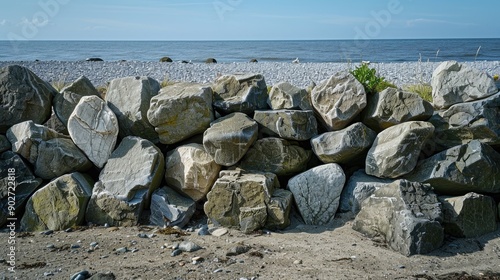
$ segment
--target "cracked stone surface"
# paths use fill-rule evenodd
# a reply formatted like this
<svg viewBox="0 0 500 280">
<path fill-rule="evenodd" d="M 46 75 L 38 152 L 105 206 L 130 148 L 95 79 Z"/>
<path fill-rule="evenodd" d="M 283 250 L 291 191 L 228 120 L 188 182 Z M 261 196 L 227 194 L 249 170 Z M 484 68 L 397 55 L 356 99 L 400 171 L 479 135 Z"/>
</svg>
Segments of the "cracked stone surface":
<svg viewBox="0 0 500 280">
<path fill-rule="evenodd" d="M 299 88 L 287 82 L 282 82 L 274 85 L 271 89 L 269 93 L 269 98 L 267 102 L 273 110 L 289 109 L 312 110 L 312 106 L 310 102 L 310 97 L 307 91 L 304 89 Z"/>
<path fill-rule="evenodd" d="M 68 120 L 76 106 L 79 102 L 82 96 L 99 96 L 99 93 L 87 77 L 81 76 L 71 84 L 63 88 L 59 94 L 54 98 L 54 110 L 57 117 L 66 127 L 68 123 Z"/>
<path fill-rule="evenodd" d="M 102 168 L 107 161 L 112 152 L 115 147 L 119 130 L 118 121 L 112 110 L 107 106 L 105 101 L 96 96 L 83 96 L 80 100 L 75 109 L 69 118 L 68 123 L 68 131 L 73 141 L 87 156 L 97 167 Z"/>
<path fill-rule="evenodd" d="M 333 221 L 340 202 L 340 196 L 346 180 L 344 172 L 338 164 L 332 163 L 316 167 L 297 175 L 289 180 L 287 188 L 292 192 L 299 211 L 305 223 L 309 225 L 327 225 Z"/>
<path fill-rule="evenodd" d="M 284 110 L 264 111 L 256 110 L 254 116 L 254 120 L 259 123 L 262 133 L 273 136 L 275 136 L 289 140 L 304 141 L 308 140 L 312 137 L 317 135 L 317 120 L 312 110 Z"/>
</svg>

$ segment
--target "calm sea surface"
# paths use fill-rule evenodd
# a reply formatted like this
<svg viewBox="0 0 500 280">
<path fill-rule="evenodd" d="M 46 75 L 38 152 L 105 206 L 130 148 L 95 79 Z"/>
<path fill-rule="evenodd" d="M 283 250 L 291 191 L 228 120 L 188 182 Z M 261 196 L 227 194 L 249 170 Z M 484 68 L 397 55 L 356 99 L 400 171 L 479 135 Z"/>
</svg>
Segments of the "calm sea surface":
<svg viewBox="0 0 500 280">
<path fill-rule="evenodd" d="M 128 60 L 147 61 L 157 61 L 164 56 L 169 56 L 175 61 L 185 60 L 195 62 L 202 62 L 207 58 L 212 57 L 221 63 L 246 62 L 254 58 L 259 61 L 278 62 L 286 62 L 299 58 L 301 62 L 358 62 L 362 61 L 383 62 L 430 61 L 456 60 L 461 61 L 500 61 L 500 39 L 420 39 L 416 40 L 329 40 L 307 41 L 12 41 L 0 41 L 0 61 L 24 61 L 43 60 L 74 61 L 83 60 L 90 57 L 98 57 L 108 61 Z"/>
</svg>

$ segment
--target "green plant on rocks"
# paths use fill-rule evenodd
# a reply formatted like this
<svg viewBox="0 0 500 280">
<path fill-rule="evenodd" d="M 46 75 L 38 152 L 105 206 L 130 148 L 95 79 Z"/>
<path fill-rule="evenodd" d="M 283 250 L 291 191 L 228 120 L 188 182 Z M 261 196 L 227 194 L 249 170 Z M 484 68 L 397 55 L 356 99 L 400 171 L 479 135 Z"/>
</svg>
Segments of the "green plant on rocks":
<svg viewBox="0 0 500 280">
<path fill-rule="evenodd" d="M 386 81 L 384 77 L 379 76 L 374 68 L 370 68 L 368 63 L 362 63 L 361 65 L 356 67 L 357 68 L 349 72 L 354 75 L 357 80 L 364 86 L 365 90 L 368 94 L 372 94 L 376 92 L 379 92 L 389 87 L 393 87 L 396 88 L 396 86 Z"/>
<path fill-rule="evenodd" d="M 416 93 L 423 99 L 427 101 L 432 103 L 432 89 L 431 85 L 424 83 L 420 83 L 422 84 L 417 84 L 407 85 L 403 86 L 403 90 L 411 92 Z"/>
</svg>

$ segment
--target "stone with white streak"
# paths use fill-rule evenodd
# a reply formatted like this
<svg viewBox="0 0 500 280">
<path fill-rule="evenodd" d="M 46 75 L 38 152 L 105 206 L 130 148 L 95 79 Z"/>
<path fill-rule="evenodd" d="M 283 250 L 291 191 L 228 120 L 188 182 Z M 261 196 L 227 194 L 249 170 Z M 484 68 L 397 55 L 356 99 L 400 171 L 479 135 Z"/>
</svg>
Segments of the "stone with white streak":
<svg viewBox="0 0 500 280">
<path fill-rule="evenodd" d="M 449 107 L 454 104 L 472 101 L 484 98 L 492 95 L 498 92 L 498 89 L 493 78 L 487 74 L 476 69 L 466 66 L 455 61 L 447 61 L 440 64 L 434 71 L 432 77 L 431 85 L 433 89 L 432 94 L 434 106 L 441 109 Z"/>
<path fill-rule="evenodd" d="M 75 81 L 69 85 L 63 88 L 59 94 L 54 98 L 54 110 L 58 119 L 67 127 L 68 120 L 77 104 L 83 96 L 99 96 L 99 93 L 87 77 L 81 76 Z"/>
<path fill-rule="evenodd" d="M 282 110 L 266 111 L 256 110 L 254 116 L 254 120 L 259 123 L 262 133 L 290 140 L 303 141 L 308 140 L 312 137 L 317 135 L 317 120 L 312 110 Z"/>
<path fill-rule="evenodd" d="M 333 221 L 339 205 L 341 193 L 345 183 L 346 177 L 343 170 L 338 164 L 332 163 L 316 167 L 297 175 L 289 180 L 287 188 L 292 192 L 299 211 L 305 223 L 309 225 L 328 225 Z"/>
<path fill-rule="evenodd" d="M 203 145 L 193 143 L 181 146 L 167 153 L 166 158 L 166 164 L 165 179 L 168 186 L 189 197 L 196 201 L 202 200 L 210 190 L 213 184 L 218 177 L 221 168 L 205 150 Z"/>
<path fill-rule="evenodd" d="M 151 203 L 150 210 L 151 208 L 150 223 L 159 226 L 175 226 L 184 227 L 189 221 L 193 215 L 196 209 L 196 204 L 192 199 L 184 197 L 168 187 L 162 187 L 153 192 L 151 199 Z"/>
<path fill-rule="evenodd" d="M 107 106 L 105 101 L 96 96 L 86 96 L 81 98 L 68 120 L 68 131 L 73 141 L 87 156 L 97 167 L 102 168 L 107 161 L 112 152 L 115 147 L 119 130 L 118 121 L 112 110 Z"/>
<path fill-rule="evenodd" d="M 212 104 L 213 93 L 211 88 L 200 84 L 186 83 L 178 83 L 173 85 L 167 86 L 161 89 L 159 94 L 151 98 L 151 103 L 147 115 L 148 120 L 154 127 L 159 136 L 160 142 L 164 144 L 173 144 L 205 131 L 214 119 Z"/>
<path fill-rule="evenodd" d="M 348 126 L 351 122 L 365 107 L 367 103 L 367 99 L 365 90 L 362 84 L 351 74 L 347 72 L 340 72 L 321 82 L 321 83 L 314 88 L 311 94 L 311 100 L 314 110 L 319 116 L 322 122 L 329 131 L 339 130 Z"/>
</svg>

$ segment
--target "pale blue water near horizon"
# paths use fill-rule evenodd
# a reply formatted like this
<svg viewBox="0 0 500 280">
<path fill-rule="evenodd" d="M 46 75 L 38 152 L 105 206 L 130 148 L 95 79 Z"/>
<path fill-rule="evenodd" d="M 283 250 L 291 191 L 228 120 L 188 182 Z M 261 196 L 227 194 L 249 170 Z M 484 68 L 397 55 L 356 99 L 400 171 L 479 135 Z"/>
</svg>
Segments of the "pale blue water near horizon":
<svg viewBox="0 0 500 280">
<path fill-rule="evenodd" d="M 299 58 L 301 62 L 352 62 L 369 61 L 382 63 L 391 62 L 415 62 L 419 60 L 432 62 L 449 60 L 466 61 L 500 61 L 500 39 L 393 39 L 389 40 L 332 40 L 288 41 L 0 41 L 0 61 L 80 61 L 90 57 L 99 57 L 106 61 L 130 60 L 135 61 L 157 61 L 164 56 L 169 56 L 175 61 L 185 60 L 195 62 L 201 62 L 210 57 L 214 57 L 220 63 L 247 62 L 254 58 L 262 62 L 286 62 Z"/>
</svg>

